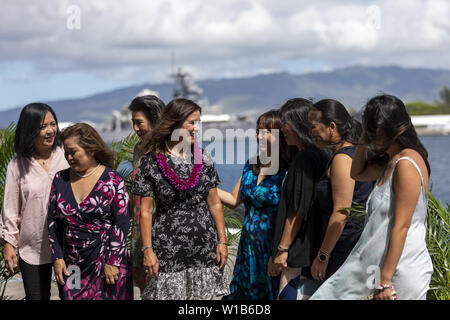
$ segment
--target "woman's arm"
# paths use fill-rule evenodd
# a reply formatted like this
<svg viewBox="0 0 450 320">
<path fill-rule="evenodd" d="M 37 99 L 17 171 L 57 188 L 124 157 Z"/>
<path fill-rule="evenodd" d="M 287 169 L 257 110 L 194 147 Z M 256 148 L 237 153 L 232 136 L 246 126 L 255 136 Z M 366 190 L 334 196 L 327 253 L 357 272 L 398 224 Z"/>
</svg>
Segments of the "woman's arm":
<svg viewBox="0 0 450 320">
<path fill-rule="evenodd" d="M 13 274 L 15 269 L 18 265 L 18 261 L 15 249 L 18 245 L 19 239 L 19 227 L 21 207 L 22 206 L 20 194 L 19 175 L 19 169 L 17 163 L 17 157 L 16 160 L 12 160 L 8 165 L 6 176 L 3 202 L 1 218 L 0 233 L 1 240 L 5 241 L 4 252 L 4 257 L 5 263 L 9 271 Z"/>
<path fill-rule="evenodd" d="M 296 236 L 299 231 L 302 224 L 302 218 L 300 217 L 296 214 L 290 214 L 286 219 L 282 237 L 280 241 L 280 245 L 284 248 L 289 248 L 294 240 Z"/>
<path fill-rule="evenodd" d="M 107 284 L 114 285 L 118 278 L 120 266 L 124 263 L 125 254 L 127 249 L 127 242 L 126 242 L 129 230 L 130 221 L 129 212 L 129 196 L 126 189 L 124 180 L 115 172 L 114 177 L 115 181 L 114 186 L 116 189 L 110 203 L 111 217 L 111 228 L 109 238 L 107 245 L 106 257 L 104 270 L 104 274 Z"/>
<path fill-rule="evenodd" d="M 355 182 L 350 176 L 350 171 L 352 163 L 352 159 L 348 156 L 344 154 L 339 154 L 335 156 L 330 168 L 330 178 L 332 191 L 333 205 L 333 211 L 330 218 L 324 239 L 320 248 L 321 251 L 330 254 L 333 250 L 340 237 L 345 226 L 349 211 L 342 208 L 351 208 Z M 326 269 L 328 264 L 328 258 L 325 262 L 321 262 L 316 256 L 311 269 L 312 276 L 317 280 L 322 280 L 325 276 Z"/>
<path fill-rule="evenodd" d="M 63 239 L 62 222 L 56 218 L 57 200 L 55 182 L 58 178 L 60 174 L 57 174 L 54 179 L 51 188 L 49 199 L 48 213 L 47 215 L 48 231 L 51 253 L 54 267 L 55 277 L 57 281 L 60 285 L 65 285 L 64 274 L 66 277 L 70 275 L 66 267 L 65 262 L 63 258 L 63 249 L 62 247 Z"/>
<path fill-rule="evenodd" d="M 152 247 L 152 230 L 154 206 L 154 202 L 153 197 L 141 197 L 141 205 L 140 226 L 140 230 L 142 239 L 142 243 L 144 252 L 144 256 L 143 261 L 144 269 L 150 277 L 157 277 L 159 270 L 159 263 L 155 253 Z"/>
<path fill-rule="evenodd" d="M 232 209 L 234 209 L 239 206 L 242 202 L 241 198 L 240 197 L 240 188 L 242 176 L 241 176 L 233 189 L 231 193 L 225 191 L 218 188 L 217 189 L 218 195 L 220 199 L 221 202 L 228 207 Z"/>
<path fill-rule="evenodd" d="M 350 174 L 351 178 L 357 181 L 374 181 L 378 179 L 382 172 L 383 167 L 375 164 L 369 164 L 367 159 L 368 147 L 366 141 L 366 135 L 364 130 L 361 135 L 353 157 Z"/>
<path fill-rule="evenodd" d="M 299 231 L 302 224 L 302 218 L 296 214 L 292 214 L 286 217 L 283 233 L 279 245 L 284 249 L 289 249 L 296 236 Z M 288 256 L 288 251 L 284 252 L 278 251 L 273 261 L 274 266 L 269 269 L 268 272 L 269 276 L 274 276 L 278 275 L 282 268 L 288 268 L 287 262 Z"/>
<path fill-rule="evenodd" d="M 219 269 L 222 269 L 225 265 L 227 260 L 228 254 L 227 241 L 223 211 L 222 204 L 219 197 L 217 188 L 211 188 L 208 195 L 207 202 L 217 230 L 219 241 L 216 252 L 217 256 L 217 263 L 221 263 Z"/>
<path fill-rule="evenodd" d="M 384 285 L 392 285 L 392 278 L 403 251 L 405 241 L 420 194 L 421 184 L 421 178 L 418 172 L 412 163 L 408 161 L 399 161 L 393 175 L 392 185 L 395 196 L 394 211 L 394 225 L 391 234 L 385 261 L 381 271 L 380 283 Z M 391 290 L 384 290 L 375 295 L 375 299 L 391 299 L 392 295 Z"/>
</svg>

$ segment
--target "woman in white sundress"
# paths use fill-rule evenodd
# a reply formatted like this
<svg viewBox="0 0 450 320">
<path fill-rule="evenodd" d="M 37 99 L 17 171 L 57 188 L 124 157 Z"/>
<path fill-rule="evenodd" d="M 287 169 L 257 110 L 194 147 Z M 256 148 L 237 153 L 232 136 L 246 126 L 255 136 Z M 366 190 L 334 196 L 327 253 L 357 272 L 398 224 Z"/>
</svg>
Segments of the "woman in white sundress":
<svg viewBox="0 0 450 320">
<path fill-rule="evenodd" d="M 363 232 L 358 242 L 340 269 L 317 290 L 311 299 L 334 299 L 357 300 L 366 298 L 380 300 L 413 300 L 426 299 L 433 270 L 432 262 L 426 246 L 425 237 L 425 221 L 427 210 L 427 195 L 430 167 L 427 158 L 428 153 L 420 141 L 402 101 L 394 96 L 382 95 L 369 100 L 363 112 L 363 133 L 353 159 L 351 172 L 352 178 L 362 181 L 378 181 L 368 200 L 366 222 Z"/>
</svg>

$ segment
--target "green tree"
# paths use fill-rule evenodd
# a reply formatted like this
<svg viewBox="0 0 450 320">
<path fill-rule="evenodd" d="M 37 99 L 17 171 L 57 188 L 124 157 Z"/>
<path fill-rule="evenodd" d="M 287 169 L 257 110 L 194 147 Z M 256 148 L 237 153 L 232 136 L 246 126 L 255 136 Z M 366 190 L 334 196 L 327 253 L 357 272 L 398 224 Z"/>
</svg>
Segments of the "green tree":
<svg viewBox="0 0 450 320">
<path fill-rule="evenodd" d="M 442 114 L 443 112 L 441 106 L 437 105 L 430 104 L 420 101 L 413 101 L 405 103 L 405 106 L 410 116 L 427 115 Z"/>
<path fill-rule="evenodd" d="M 439 93 L 440 99 L 433 104 L 422 102 L 424 101 L 411 101 L 406 103 L 405 105 L 408 112 L 411 116 L 424 115 L 450 114 L 450 88 L 444 87 Z"/>
<path fill-rule="evenodd" d="M 446 87 L 444 87 L 440 92 L 439 94 L 441 99 L 441 101 L 438 101 L 437 104 L 441 109 L 444 114 L 450 114 L 450 89 Z"/>
</svg>

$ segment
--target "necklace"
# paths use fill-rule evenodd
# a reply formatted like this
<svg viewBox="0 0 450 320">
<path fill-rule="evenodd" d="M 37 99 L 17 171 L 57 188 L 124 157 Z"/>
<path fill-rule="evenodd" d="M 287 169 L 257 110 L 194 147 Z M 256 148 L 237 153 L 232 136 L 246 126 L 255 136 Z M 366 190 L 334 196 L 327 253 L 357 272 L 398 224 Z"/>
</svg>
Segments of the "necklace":
<svg viewBox="0 0 450 320">
<path fill-rule="evenodd" d="M 46 159 L 41 158 L 39 159 L 35 156 L 36 161 L 41 165 L 44 166 L 47 164 L 47 161 L 51 161 L 53 157 L 53 150 L 50 154 L 50 156 Z"/>
<path fill-rule="evenodd" d="M 82 175 L 77 172 L 78 171 L 73 170 L 74 173 L 81 178 L 85 178 L 88 177 L 94 173 L 100 165 L 100 163 L 98 163 L 98 165 L 89 173 L 85 175 Z"/>
<path fill-rule="evenodd" d="M 157 153 L 156 156 L 157 163 L 164 176 L 165 176 L 174 187 L 180 190 L 191 190 L 196 186 L 198 182 L 199 176 L 203 168 L 203 161 L 202 154 L 201 150 L 195 142 L 194 147 L 194 165 L 189 178 L 187 181 L 182 181 L 170 167 L 167 162 L 166 157 L 161 153 Z"/>
<path fill-rule="evenodd" d="M 165 145 L 169 153 L 175 156 L 182 158 L 184 158 L 184 157 L 183 153 L 180 153 L 177 155 L 173 152 L 172 151 L 169 147 L 167 143 L 167 142 L 166 140 Z"/>
</svg>

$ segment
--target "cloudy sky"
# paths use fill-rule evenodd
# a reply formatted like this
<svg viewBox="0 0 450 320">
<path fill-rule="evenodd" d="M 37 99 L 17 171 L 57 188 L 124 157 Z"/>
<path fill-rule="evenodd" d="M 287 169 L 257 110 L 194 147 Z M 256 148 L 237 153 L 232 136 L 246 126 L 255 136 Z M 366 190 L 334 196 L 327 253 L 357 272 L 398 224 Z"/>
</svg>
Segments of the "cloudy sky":
<svg viewBox="0 0 450 320">
<path fill-rule="evenodd" d="M 258 74 L 284 71 L 295 73 L 325 71 L 352 65 L 382 65 L 393 64 L 406 67 L 441 68 L 450 69 L 450 2 L 446 0 L 353 1 L 349 0 L 332 1 L 272 0 L 94 0 L 48 0 L 44 1 L 22 0 L 0 0 L 0 110 L 36 101 L 85 96 L 93 93 L 145 82 L 156 83 L 169 81 L 172 58 L 192 73 L 196 79 L 233 77 L 244 77 Z"/>
</svg>

